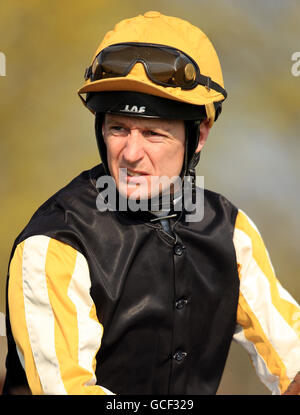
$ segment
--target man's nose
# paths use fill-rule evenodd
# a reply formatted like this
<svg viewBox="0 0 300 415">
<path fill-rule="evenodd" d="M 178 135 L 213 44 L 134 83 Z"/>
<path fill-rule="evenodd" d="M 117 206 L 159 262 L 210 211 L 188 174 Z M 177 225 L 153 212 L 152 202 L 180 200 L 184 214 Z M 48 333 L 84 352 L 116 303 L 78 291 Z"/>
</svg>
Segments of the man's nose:
<svg viewBox="0 0 300 415">
<path fill-rule="evenodd" d="M 140 131 L 136 129 L 132 129 L 128 135 L 127 138 L 125 146 L 123 150 L 123 157 L 126 162 L 131 164 L 135 163 L 140 160 L 144 157 L 143 138 L 143 136 Z"/>
</svg>

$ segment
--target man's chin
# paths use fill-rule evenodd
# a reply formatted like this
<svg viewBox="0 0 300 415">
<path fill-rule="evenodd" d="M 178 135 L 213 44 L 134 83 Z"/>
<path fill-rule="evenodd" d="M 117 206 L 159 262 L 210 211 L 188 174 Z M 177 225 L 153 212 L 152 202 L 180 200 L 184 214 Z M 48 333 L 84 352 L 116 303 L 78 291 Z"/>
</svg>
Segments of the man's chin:
<svg viewBox="0 0 300 415">
<path fill-rule="evenodd" d="M 172 197 L 169 190 L 163 193 L 159 192 L 149 192 L 141 188 L 133 189 L 130 185 L 130 187 L 118 189 L 121 197 L 129 210 L 138 211 L 136 210 L 149 211 L 158 211 L 162 210 L 166 211 L 170 211 L 172 202 L 171 204 Z"/>
<path fill-rule="evenodd" d="M 121 187 L 118 190 L 122 197 L 127 199 L 139 201 L 145 200 L 144 201 L 151 199 L 153 197 L 155 198 L 159 196 L 159 194 L 154 194 L 152 195 L 148 190 L 143 189 L 138 186 L 132 187 L 134 186 L 128 186 L 127 188 Z"/>
</svg>

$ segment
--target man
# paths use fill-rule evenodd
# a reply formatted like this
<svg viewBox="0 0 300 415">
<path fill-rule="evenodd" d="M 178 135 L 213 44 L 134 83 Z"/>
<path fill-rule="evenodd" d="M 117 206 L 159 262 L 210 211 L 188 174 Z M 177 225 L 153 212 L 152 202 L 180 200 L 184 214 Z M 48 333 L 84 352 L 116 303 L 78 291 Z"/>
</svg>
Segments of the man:
<svg viewBox="0 0 300 415">
<path fill-rule="evenodd" d="M 8 343 L 7 374 L 4 392 L 13 394 L 17 387 L 28 387 L 33 394 L 216 394 L 232 339 L 243 345 L 250 354 L 259 377 L 274 394 L 298 394 L 300 390 L 297 374 L 300 368 L 299 306 L 277 281 L 259 232 L 250 219 L 223 196 L 196 186 L 195 167 L 212 126 L 220 114 L 222 103 L 226 98 L 220 65 L 215 50 L 204 33 L 186 21 L 149 11 L 144 15 L 123 21 L 105 36 L 85 74 L 86 82 L 79 92 L 84 103 L 95 115 L 96 133 L 102 164 L 80 175 L 41 206 L 14 244 L 9 268 L 7 322 Z"/>
</svg>

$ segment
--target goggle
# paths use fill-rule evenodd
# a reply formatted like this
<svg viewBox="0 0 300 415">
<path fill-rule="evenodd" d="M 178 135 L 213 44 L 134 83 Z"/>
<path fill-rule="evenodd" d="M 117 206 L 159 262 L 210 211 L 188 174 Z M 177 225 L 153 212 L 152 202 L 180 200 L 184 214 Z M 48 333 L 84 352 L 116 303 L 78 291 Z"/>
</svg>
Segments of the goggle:
<svg viewBox="0 0 300 415">
<path fill-rule="evenodd" d="M 91 79 L 91 82 L 103 79 L 121 77 L 125 77 L 136 63 L 142 63 L 150 80 L 155 83 L 167 87 L 179 87 L 184 90 L 190 90 L 199 85 L 205 86 L 208 90 L 212 89 L 222 94 L 226 99 L 227 93 L 223 88 L 209 77 L 201 74 L 199 67 L 195 61 L 185 53 L 177 49 L 164 45 L 145 43 L 126 42 L 112 45 L 105 48 L 96 56 L 91 66 L 86 69 L 85 74 L 85 80 Z"/>
</svg>

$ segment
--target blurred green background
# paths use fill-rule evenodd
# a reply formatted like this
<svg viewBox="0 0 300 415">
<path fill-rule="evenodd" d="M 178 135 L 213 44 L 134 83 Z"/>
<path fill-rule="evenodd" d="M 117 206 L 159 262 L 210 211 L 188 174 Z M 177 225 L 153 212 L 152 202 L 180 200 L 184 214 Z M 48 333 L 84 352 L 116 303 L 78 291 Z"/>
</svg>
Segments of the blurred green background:
<svg viewBox="0 0 300 415">
<path fill-rule="evenodd" d="M 6 77 L 0 76 L 0 189 L 1 199 L 0 210 L 1 224 L 0 247 L 0 312 L 5 313 L 5 283 L 8 260 L 13 241 L 39 205 L 81 171 L 90 168 L 99 161 L 94 134 L 93 116 L 84 108 L 76 94 L 83 81 L 83 73 L 104 34 L 120 20 L 153 10 L 186 19 L 203 30 L 214 44 L 221 62 L 228 96 L 222 115 L 212 130 L 206 147 L 202 153 L 198 174 L 205 176 L 205 186 L 223 194 L 250 216 L 261 231 L 278 277 L 284 287 L 300 302 L 299 214 L 300 210 L 299 180 L 300 176 L 300 148 L 299 143 L 300 121 L 300 78 L 292 75 L 292 54 L 300 49 L 300 2 L 291 0 L 172 0 L 109 1 L 33 0 L 0 0 L 0 51 L 6 54 Z M 256 376 L 245 351 L 233 344 L 220 388 L 219 394 L 270 394 Z M 0 336 L 0 377 L 4 375 L 5 337 Z"/>
</svg>

